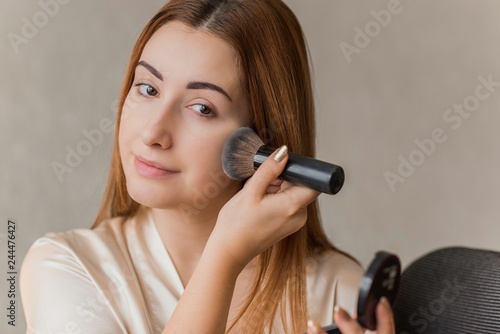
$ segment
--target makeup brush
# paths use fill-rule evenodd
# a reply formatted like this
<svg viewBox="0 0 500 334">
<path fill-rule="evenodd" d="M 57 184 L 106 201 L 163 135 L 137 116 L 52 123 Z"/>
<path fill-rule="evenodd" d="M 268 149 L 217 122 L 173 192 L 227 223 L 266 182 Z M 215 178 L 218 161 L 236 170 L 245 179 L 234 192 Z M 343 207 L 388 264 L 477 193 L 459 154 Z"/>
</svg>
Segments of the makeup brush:
<svg viewBox="0 0 500 334">
<path fill-rule="evenodd" d="M 223 147 L 222 160 L 223 168 L 228 177 L 234 180 L 243 180 L 252 176 L 257 168 L 276 150 L 269 146 L 264 144 L 260 137 L 250 128 L 243 126 L 230 135 Z M 289 153 L 288 161 L 280 178 L 294 184 L 304 186 L 328 194 L 335 194 L 342 188 L 344 181 L 344 172 L 342 167 L 312 158 Z"/>
</svg>

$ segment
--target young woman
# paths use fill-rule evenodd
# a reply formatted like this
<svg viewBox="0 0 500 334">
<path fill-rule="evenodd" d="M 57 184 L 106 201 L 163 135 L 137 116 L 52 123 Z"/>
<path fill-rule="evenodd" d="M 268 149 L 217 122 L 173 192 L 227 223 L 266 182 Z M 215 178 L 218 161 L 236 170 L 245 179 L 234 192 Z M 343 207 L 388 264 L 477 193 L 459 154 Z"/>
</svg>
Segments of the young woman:
<svg viewBox="0 0 500 334">
<path fill-rule="evenodd" d="M 362 269 L 354 260 L 331 245 L 320 224 L 315 191 L 283 182 L 278 177 L 286 164 L 288 151 L 314 157 L 314 107 L 306 46 L 299 23 L 287 6 L 280 0 L 171 0 L 150 20 L 135 45 L 121 92 L 112 164 L 106 191 L 98 216 L 92 228 L 49 234 L 35 242 L 24 260 L 21 276 L 22 297 L 29 333 L 302 333 L 322 333 L 317 323 L 324 325 L 336 321 L 343 333 L 363 333 L 362 328 L 349 316 L 354 313 Z M 222 171 L 221 154 L 224 142 L 232 132 L 242 126 L 251 126 L 269 144 L 279 148 L 246 183 L 229 180 Z M 390 307 L 382 301 L 378 308 L 379 334 L 394 333 Z"/>
</svg>

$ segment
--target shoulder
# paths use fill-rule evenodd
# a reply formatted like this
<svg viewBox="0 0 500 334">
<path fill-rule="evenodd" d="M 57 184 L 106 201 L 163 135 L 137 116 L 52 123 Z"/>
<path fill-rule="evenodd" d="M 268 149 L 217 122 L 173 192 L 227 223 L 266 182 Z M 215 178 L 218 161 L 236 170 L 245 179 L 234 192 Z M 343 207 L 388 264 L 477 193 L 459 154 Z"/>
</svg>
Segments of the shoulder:
<svg viewBox="0 0 500 334">
<path fill-rule="evenodd" d="M 361 265 L 343 253 L 336 251 L 328 251 L 321 255 L 316 256 L 308 260 L 307 270 L 308 300 L 311 309 L 311 313 L 315 313 L 317 319 L 325 324 L 331 323 L 333 312 L 333 308 L 338 305 L 345 309 L 352 315 L 357 309 L 357 300 L 359 288 L 364 271 Z"/>
<path fill-rule="evenodd" d="M 119 322 L 106 305 L 106 295 L 102 288 L 102 282 L 113 279 L 104 268 L 106 261 L 115 262 L 111 257 L 118 259 L 122 257 L 119 252 L 122 237 L 117 229 L 122 219 L 112 219 L 104 222 L 97 229 L 77 229 L 59 233 L 49 233 L 34 242 L 23 259 L 20 275 L 20 291 L 29 332 L 66 332 L 67 327 L 84 329 L 87 324 L 102 325 L 100 322 L 107 318 L 106 326 L 121 332 Z M 97 311 L 101 312 L 100 316 L 96 317 Z"/>
<path fill-rule="evenodd" d="M 105 263 L 124 262 L 127 252 L 125 229 L 126 218 L 120 217 L 104 220 L 99 226 L 93 229 L 75 229 L 62 232 L 51 232 L 38 239 L 32 244 L 23 260 L 21 271 L 24 278 L 33 277 L 31 274 L 51 273 L 59 273 L 65 270 L 70 271 L 74 273 L 79 270 L 84 271 L 86 276 L 90 276 L 94 273 L 98 273 Z"/>
<path fill-rule="evenodd" d="M 69 230 L 62 232 L 50 232 L 35 241 L 30 248 L 28 254 L 41 248 L 45 248 L 55 251 L 57 250 L 62 251 L 64 250 L 69 251 L 87 250 L 87 248 L 91 248 L 96 245 L 107 245 L 106 249 L 115 246 L 124 238 L 124 224 L 126 221 L 126 217 L 118 217 L 105 220 L 94 229 L 86 228 L 82 228 Z"/>
<path fill-rule="evenodd" d="M 310 260 L 310 266 L 315 269 L 312 271 L 316 273 L 316 279 L 336 284 L 348 288 L 353 287 L 358 288 L 364 271 L 361 265 L 351 258 L 344 254 L 338 251 L 328 251 L 321 255 L 317 256 Z"/>
<path fill-rule="evenodd" d="M 115 218 L 105 221 L 95 229 L 75 229 L 62 232 L 51 232 L 38 239 L 32 244 L 23 260 L 22 269 L 24 271 L 38 270 L 52 268 L 51 265 L 56 263 L 77 266 L 94 266 L 101 262 L 103 258 L 111 256 L 115 258 L 123 247 L 125 239 L 122 230 L 123 218 Z"/>
</svg>

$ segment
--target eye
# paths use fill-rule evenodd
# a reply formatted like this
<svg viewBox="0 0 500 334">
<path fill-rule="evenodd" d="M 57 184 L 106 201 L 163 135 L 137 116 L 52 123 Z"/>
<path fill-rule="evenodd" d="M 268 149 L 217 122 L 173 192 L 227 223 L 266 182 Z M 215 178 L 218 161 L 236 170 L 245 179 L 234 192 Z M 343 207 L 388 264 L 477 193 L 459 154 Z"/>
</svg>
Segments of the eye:
<svg viewBox="0 0 500 334">
<path fill-rule="evenodd" d="M 214 117 L 216 114 L 211 108 L 205 105 L 201 104 L 195 104 L 189 107 L 195 111 L 202 117 Z"/>
<path fill-rule="evenodd" d="M 148 84 L 142 83 L 137 83 L 133 85 L 136 87 L 137 87 L 136 90 L 139 95 L 146 97 L 153 97 L 158 95 L 158 93 L 156 89 L 152 86 Z"/>
</svg>

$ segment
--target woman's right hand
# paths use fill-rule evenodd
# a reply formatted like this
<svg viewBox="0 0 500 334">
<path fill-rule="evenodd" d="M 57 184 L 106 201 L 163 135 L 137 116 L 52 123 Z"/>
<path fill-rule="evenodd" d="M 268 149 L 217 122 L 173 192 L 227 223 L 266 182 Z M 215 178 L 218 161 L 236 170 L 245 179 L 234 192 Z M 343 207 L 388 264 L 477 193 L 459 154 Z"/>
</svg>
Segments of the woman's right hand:
<svg viewBox="0 0 500 334">
<path fill-rule="evenodd" d="M 299 230 L 305 223 L 307 219 L 307 207 L 320 193 L 311 189 L 290 184 L 277 179 L 284 169 L 288 159 L 288 154 L 286 145 L 277 150 L 264 162 L 236 195 L 224 205 L 219 214 L 216 225 L 209 240 L 212 246 L 220 247 L 220 251 L 224 252 L 234 265 L 242 269 L 256 256 L 282 239 Z"/>
<path fill-rule="evenodd" d="M 280 240 L 300 229 L 305 224 L 307 217 L 307 206 L 320 194 L 312 189 L 287 184 L 277 179 L 285 167 L 287 160 L 287 153 L 280 157 L 275 153 L 265 161 L 237 194 L 230 199 L 220 211 L 216 224 L 208 240 L 199 262 L 182 296 L 163 333 L 225 333 L 229 311 L 237 278 L 246 265 L 256 256 Z M 193 314 L 196 314 L 197 321 L 193 322 Z"/>
</svg>

